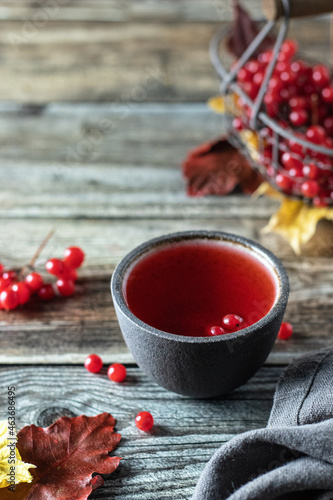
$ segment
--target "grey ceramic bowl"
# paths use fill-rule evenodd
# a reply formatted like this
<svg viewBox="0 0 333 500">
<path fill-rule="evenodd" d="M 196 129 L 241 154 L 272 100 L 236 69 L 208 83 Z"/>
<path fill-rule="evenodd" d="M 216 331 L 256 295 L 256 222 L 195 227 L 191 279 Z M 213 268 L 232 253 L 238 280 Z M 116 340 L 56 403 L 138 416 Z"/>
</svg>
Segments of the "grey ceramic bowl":
<svg viewBox="0 0 333 500">
<path fill-rule="evenodd" d="M 255 242 L 239 236 L 221 232 L 191 231 L 162 236 L 140 245 L 123 258 L 114 271 L 111 282 L 111 292 L 121 330 L 127 345 L 137 363 L 146 374 L 160 385 L 171 391 L 184 395 L 199 398 L 207 398 L 229 393 L 244 383 L 255 374 L 265 361 L 274 344 L 283 318 L 289 295 L 289 281 L 283 265 L 271 252 Z M 185 240 L 199 240 L 197 239 L 225 241 L 246 249 L 268 267 L 276 278 L 278 289 L 276 302 L 268 313 L 256 323 L 235 333 L 213 337 L 190 337 L 164 332 L 148 325 L 136 317 L 127 307 L 123 293 L 123 281 L 130 266 L 151 250 L 169 243 L 177 244 Z"/>
</svg>

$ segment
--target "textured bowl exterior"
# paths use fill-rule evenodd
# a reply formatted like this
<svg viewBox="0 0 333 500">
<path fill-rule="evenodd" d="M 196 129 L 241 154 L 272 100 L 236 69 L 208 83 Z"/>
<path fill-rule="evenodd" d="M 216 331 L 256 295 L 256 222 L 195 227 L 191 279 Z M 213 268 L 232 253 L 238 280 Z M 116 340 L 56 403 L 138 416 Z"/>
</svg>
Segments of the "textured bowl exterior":
<svg viewBox="0 0 333 500">
<path fill-rule="evenodd" d="M 118 264 L 111 281 L 111 290 L 114 304 L 121 330 L 127 345 L 138 365 L 149 377 L 168 390 L 187 396 L 201 398 L 213 397 L 229 393 L 244 383 L 255 374 L 265 361 L 275 342 L 283 318 L 289 295 L 289 281 L 285 270 L 281 263 L 272 253 L 253 241 L 223 232 L 194 231 L 171 234 L 151 240 L 133 250 Z M 255 324 L 234 333 L 215 337 L 187 337 L 163 332 L 146 324 L 133 315 L 126 305 L 122 291 L 123 279 L 129 266 L 152 248 L 168 243 L 174 243 L 192 239 L 217 240 L 227 241 L 245 247 L 265 261 L 278 278 L 280 289 L 276 302 L 268 314 Z"/>
</svg>

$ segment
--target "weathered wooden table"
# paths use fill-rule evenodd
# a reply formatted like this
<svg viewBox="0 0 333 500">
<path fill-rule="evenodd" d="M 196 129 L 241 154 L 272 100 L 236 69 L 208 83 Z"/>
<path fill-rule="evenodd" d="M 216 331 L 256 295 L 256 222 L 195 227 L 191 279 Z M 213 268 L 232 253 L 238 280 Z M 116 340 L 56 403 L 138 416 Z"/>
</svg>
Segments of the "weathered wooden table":
<svg viewBox="0 0 333 500">
<path fill-rule="evenodd" d="M 324 257 L 296 258 L 288 245 L 278 236 L 262 235 L 260 231 L 278 205 L 269 199 L 254 200 L 240 196 L 191 199 L 186 197 L 179 165 L 190 147 L 219 135 L 221 120 L 207 109 L 204 101 L 216 92 L 215 77 L 207 56 L 208 40 L 221 23 L 230 19 L 230 12 L 217 2 L 191 0 L 154 2 L 146 1 L 137 2 L 63 1 L 38 24 L 43 9 L 33 1 L 3 1 L 0 36 L 2 64 L 0 118 L 0 261 L 18 269 L 27 262 L 50 229 L 55 227 L 56 233 L 41 258 L 61 254 L 66 246 L 76 243 L 85 250 L 87 257 L 73 298 L 42 304 L 36 301 L 14 312 L 0 312 L 0 419 L 6 418 L 7 386 L 16 386 L 18 428 L 33 423 L 45 427 L 62 415 L 94 415 L 106 411 L 114 414 L 122 440 L 116 453 L 124 458 L 118 469 L 91 498 L 98 499 L 140 500 L 167 499 L 188 499 L 205 464 L 217 448 L 236 434 L 266 425 L 277 380 L 284 366 L 296 356 L 332 344 L 333 260 Z M 289 342 L 277 342 L 266 364 L 254 378 L 230 396 L 206 401 L 188 399 L 168 392 L 149 381 L 135 365 L 122 339 L 111 301 L 109 283 L 114 266 L 134 246 L 152 237 L 173 231 L 200 228 L 234 232 L 261 242 L 280 257 L 287 269 L 291 280 L 291 295 L 285 319 L 294 324 L 295 335 Z M 129 375 L 124 384 L 110 383 L 105 372 L 93 376 L 83 368 L 83 359 L 92 351 L 102 355 L 106 367 L 111 362 L 125 362 Z M 296 26 L 300 38 L 312 52 L 323 53 L 326 46 L 322 34 L 328 23 L 305 20 Z M 134 425 L 134 417 L 139 410 L 152 411 L 156 424 L 152 433 L 141 434 Z M 255 0 L 252 6 L 254 12 L 260 12 Z M 36 29 L 28 31 L 28 21 Z M 333 245 L 324 239 L 322 245 Z"/>
</svg>

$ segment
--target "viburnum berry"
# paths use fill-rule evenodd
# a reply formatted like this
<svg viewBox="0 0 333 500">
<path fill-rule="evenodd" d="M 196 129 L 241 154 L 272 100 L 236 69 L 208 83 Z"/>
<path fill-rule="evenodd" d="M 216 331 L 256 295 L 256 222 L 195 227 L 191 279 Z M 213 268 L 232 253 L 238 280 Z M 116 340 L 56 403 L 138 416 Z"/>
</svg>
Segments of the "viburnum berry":
<svg viewBox="0 0 333 500">
<path fill-rule="evenodd" d="M 256 73 L 253 78 L 253 81 L 255 85 L 260 86 L 263 82 L 265 75 L 265 71 L 260 71 Z"/>
<path fill-rule="evenodd" d="M 278 335 L 278 338 L 284 340 L 290 338 L 293 333 L 293 328 L 291 324 L 287 322 L 283 322 L 281 325 Z"/>
<path fill-rule="evenodd" d="M 61 275 L 62 280 L 63 279 L 70 280 L 74 282 L 76 281 L 78 277 L 76 269 L 67 265 L 68 264 L 64 263 L 63 271 Z"/>
<path fill-rule="evenodd" d="M 10 280 L 12 283 L 17 277 L 17 273 L 15 271 L 11 270 L 7 271 L 4 271 L 2 274 L 2 278 L 6 280 Z"/>
<path fill-rule="evenodd" d="M 237 76 L 237 80 L 242 83 L 249 82 L 253 81 L 252 80 L 252 75 L 250 71 L 245 68 L 241 68 L 238 72 Z"/>
<path fill-rule="evenodd" d="M 56 286 L 58 291 L 61 296 L 72 296 L 75 290 L 75 286 L 72 280 L 63 279 L 59 279 L 58 281 L 57 279 Z"/>
<path fill-rule="evenodd" d="M 84 362 L 84 365 L 87 370 L 92 373 L 97 373 L 102 369 L 103 365 L 102 359 L 98 355 L 94 354 L 88 355 Z"/>
<path fill-rule="evenodd" d="M 29 288 L 32 292 L 38 291 L 42 286 L 43 284 L 43 280 L 40 274 L 35 272 L 32 272 L 28 274 L 25 279 L 25 282 Z"/>
<path fill-rule="evenodd" d="M 55 292 L 53 286 L 50 284 L 45 284 L 41 286 L 37 293 L 38 297 L 42 299 L 43 300 L 47 300 L 45 301 L 52 300 L 55 296 Z"/>
<path fill-rule="evenodd" d="M 321 64 L 314 66 L 312 73 L 312 80 L 315 85 L 320 87 L 323 88 L 329 85 L 331 77 L 330 74 L 328 67 L 322 64 Z"/>
<path fill-rule="evenodd" d="M 286 152 L 282 156 L 281 161 L 283 165 L 284 165 L 286 169 L 290 169 L 295 168 L 302 169 L 303 165 L 303 164 L 300 158 L 296 155 L 295 154 Z"/>
<path fill-rule="evenodd" d="M 242 88 L 247 95 L 253 100 L 255 99 L 257 95 L 259 90 L 259 86 L 256 85 L 252 82 L 245 82 L 241 84 Z"/>
<path fill-rule="evenodd" d="M 291 123 L 296 126 L 301 126 L 307 123 L 309 116 L 307 111 L 303 109 L 296 109 L 298 110 L 293 110 L 290 114 L 289 118 Z"/>
<path fill-rule="evenodd" d="M 312 201 L 313 206 L 319 208 L 323 208 L 328 206 L 328 202 L 319 197 L 315 197 Z"/>
<path fill-rule="evenodd" d="M 149 412 L 145 411 L 142 411 L 137 415 L 135 419 L 135 423 L 138 429 L 139 429 L 146 432 L 152 429 L 154 422 L 153 416 Z"/>
<path fill-rule="evenodd" d="M 211 336 L 215 336 L 222 335 L 226 333 L 224 329 L 220 326 L 212 326 L 209 330 L 208 335 Z"/>
<path fill-rule="evenodd" d="M 10 288 L 16 293 L 18 301 L 19 304 L 22 305 L 28 302 L 30 298 L 31 294 L 31 292 L 28 286 L 25 282 L 20 282 L 13 284 Z"/>
<path fill-rule="evenodd" d="M 84 260 L 85 255 L 81 248 L 73 246 L 68 248 L 65 251 L 64 258 L 64 262 L 69 266 L 75 268 L 77 268 L 81 266 Z"/>
<path fill-rule="evenodd" d="M 290 192 L 293 186 L 293 182 L 292 181 L 288 176 L 281 174 L 277 174 L 275 181 L 278 187 L 282 190 L 288 192 Z"/>
<path fill-rule="evenodd" d="M 299 178 L 303 177 L 303 169 L 300 167 L 292 167 L 288 172 L 289 176 L 293 179 L 295 178 Z"/>
<path fill-rule="evenodd" d="M 113 363 L 115 364 L 110 365 L 107 372 L 108 378 L 113 381 L 119 383 L 124 381 L 127 373 L 124 365 L 117 363 Z"/>
<path fill-rule="evenodd" d="M 61 260 L 56 258 L 52 258 L 47 261 L 45 266 L 47 271 L 51 274 L 56 276 L 58 277 L 62 275 L 64 269 L 64 265 L 62 261 Z"/>
<path fill-rule="evenodd" d="M 320 177 L 320 173 L 319 169 L 316 164 L 312 163 L 310 163 L 308 164 L 303 166 L 302 172 L 304 177 L 305 177 L 312 180 L 318 179 L 319 175 Z"/>
<path fill-rule="evenodd" d="M 254 75 L 255 74 L 260 70 L 261 66 L 259 62 L 255 60 L 250 60 L 245 64 L 244 68 Z"/>
<path fill-rule="evenodd" d="M 272 57 L 272 51 L 265 51 L 267 52 L 260 53 L 258 56 L 258 61 L 263 64 L 266 65 L 271 61 Z"/>
<path fill-rule="evenodd" d="M 242 324 L 244 321 L 244 319 L 238 315 L 234 314 L 228 314 L 224 316 L 222 320 L 223 325 L 228 329 L 230 329 L 239 328 Z"/>
<path fill-rule="evenodd" d="M 298 52 L 298 45 L 296 41 L 294 40 L 285 40 L 281 47 L 281 52 L 285 54 L 289 60 L 290 59 Z"/>
<path fill-rule="evenodd" d="M 305 197 L 312 198 L 316 197 L 318 195 L 320 187 L 316 181 L 307 181 L 302 184 L 301 189 L 302 193 Z"/>
<path fill-rule="evenodd" d="M 296 153 L 299 156 L 303 157 L 304 155 L 304 148 L 301 143 L 300 145 L 295 139 L 289 139 L 288 144 L 289 148 L 292 153 Z M 297 138 L 305 140 L 305 136 L 303 134 L 297 133 L 295 134 L 294 134 Z"/>
<path fill-rule="evenodd" d="M 333 87 L 325 87 L 322 91 L 321 95 L 322 95 L 323 100 L 327 103 L 333 103 Z"/>
<path fill-rule="evenodd" d="M 0 272 L 1 274 L 4 268 L 4 266 L 1 262 L 0 265 Z"/>
<path fill-rule="evenodd" d="M 10 279 L 0 278 L 0 291 L 7 289 L 12 283 L 12 281 Z"/>
<path fill-rule="evenodd" d="M 6 310 L 11 310 L 16 308 L 19 304 L 17 294 L 13 291 L 11 287 L 6 288 L 8 289 L 2 291 L 0 295 L 0 300 L 2 308 Z"/>
<path fill-rule="evenodd" d="M 333 116 L 329 116 L 324 120 L 323 125 L 327 134 L 332 135 L 333 135 Z"/>
<path fill-rule="evenodd" d="M 232 122 L 233 128 L 239 131 L 243 130 L 244 126 L 243 120 L 241 118 L 237 117 L 235 117 Z"/>
<path fill-rule="evenodd" d="M 307 108 L 309 104 L 309 100 L 305 97 L 301 96 L 294 96 L 290 98 L 289 103 L 290 108 L 295 109 L 305 109 Z"/>
<path fill-rule="evenodd" d="M 306 132 L 306 138 L 307 140 L 316 144 L 322 144 L 324 141 L 326 137 L 325 129 L 322 127 L 318 125 L 314 125 L 314 126 L 309 127 L 307 131 Z"/>
</svg>

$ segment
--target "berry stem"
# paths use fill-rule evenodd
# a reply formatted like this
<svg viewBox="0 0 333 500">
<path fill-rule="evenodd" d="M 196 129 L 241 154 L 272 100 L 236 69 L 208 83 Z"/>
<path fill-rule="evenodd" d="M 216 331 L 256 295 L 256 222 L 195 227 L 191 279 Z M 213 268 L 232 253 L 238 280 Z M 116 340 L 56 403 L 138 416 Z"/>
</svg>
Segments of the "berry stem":
<svg viewBox="0 0 333 500">
<path fill-rule="evenodd" d="M 53 236 L 55 232 L 55 231 L 54 227 L 46 236 L 37 249 L 34 254 L 29 263 L 23 267 L 19 274 L 18 280 L 20 281 L 23 279 L 24 275 L 28 268 L 33 270 L 36 261 L 43 250 Z"/>
<path fill-rule="evenodd" d="M 312 126 L 318 125 L 319 121 L 319 116 L 318 101 L 318 97 L 316 94 L 312 94 L 311 97 L 311 107 L 312 111 L 311 116 L 311 122 Z"/>
</svg>

